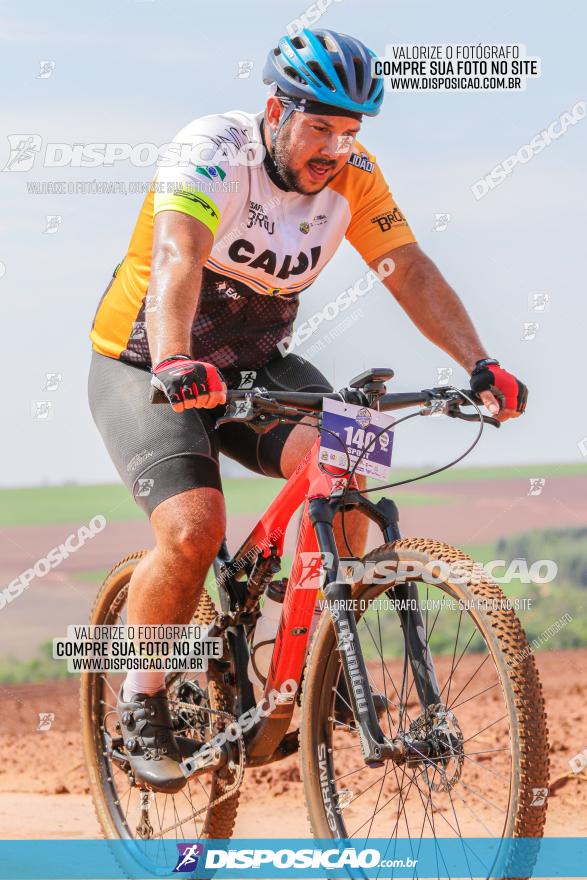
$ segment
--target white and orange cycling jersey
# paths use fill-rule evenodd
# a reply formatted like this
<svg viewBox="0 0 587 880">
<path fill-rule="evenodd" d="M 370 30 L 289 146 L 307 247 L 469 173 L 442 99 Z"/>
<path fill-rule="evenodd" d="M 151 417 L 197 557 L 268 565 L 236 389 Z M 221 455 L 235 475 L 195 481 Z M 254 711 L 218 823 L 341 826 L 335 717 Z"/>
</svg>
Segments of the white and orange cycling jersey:
<svg viewBox="0 0 587 880">
<path fill-rule="evenodd" d="M 191 215 L 211 230 L 215 240 L 204 270 L 200 299 L 192 330 L 192 356 L 221 368 L 235 365 L 248 369 L 262 366 L 278 353 L 277 344 L 290 335 L 299 304 L 299 294 L 313 283 L 346 237 L 368 263 L 416 239 L 393 198 L 375 159 L 356 140 L 343 169 L 319 194 L 305 195 L 283 189 L 263 146 L 261 130 L 263 116 L 234 111 L 198 118 L 180 131 L 161 161 L 153 186 L 145 199 L 128 250 L 99 304 L 91 333 L 93 348 L 102 354 L 147 368 L 151 365 L 145 323 L 146 311 L 157 306 L 148 297 L 152 248 L 154 215 L 168 209 Z"/>
</svg>

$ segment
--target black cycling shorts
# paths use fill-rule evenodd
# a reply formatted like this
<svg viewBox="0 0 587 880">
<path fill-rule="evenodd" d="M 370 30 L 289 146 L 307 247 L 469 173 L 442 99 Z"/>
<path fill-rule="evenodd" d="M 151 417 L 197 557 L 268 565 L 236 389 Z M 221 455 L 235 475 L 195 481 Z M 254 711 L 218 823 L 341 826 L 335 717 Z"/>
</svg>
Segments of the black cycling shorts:
<svg viewBox="0 0 587 880">
<path fill-rule="evenodd" d="M 224 406 L 211 409 L 192 409 L 176 414 L 168 404 L 151 404 L 149 399 L 151 375 L 148 371 L 99 354 L 93 351 L 89 378 L 89 399 L 92 415 L 116 469 L 139 505 L 149 515 L 163 500 L 193 488 L 212 487 L 222 491 L 219 467 L 220 451 L 260 475 L 282 477 L 280 461 L 285 441 L 296 425 L 280 425 L 265 434 L 257 434 L 248 425 L 228 423 L 215 430 L 215 422 L 226 411 Z M 332 387 L 318 369 L 297 355 L 289 354 L 272 361 L 256 371 L 222 370 L 228 388 L 264 387 L 268 389 L 319 392 L 331 391 Z"/>
</svg>

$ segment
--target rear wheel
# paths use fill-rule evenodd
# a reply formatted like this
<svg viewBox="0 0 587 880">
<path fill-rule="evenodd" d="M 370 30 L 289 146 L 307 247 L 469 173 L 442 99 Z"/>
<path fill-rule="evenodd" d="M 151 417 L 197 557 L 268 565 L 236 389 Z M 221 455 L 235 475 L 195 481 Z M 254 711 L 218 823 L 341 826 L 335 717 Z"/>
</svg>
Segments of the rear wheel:
<svg viewBox="0 0 587 880">
<path fill-rule="evenodd" d="M 418 698 L 390 583 L 360 583 L 352 587 L 358 634 L 373 693 L 382 694 L 388 708 L 380 724 L 386 737 L 426 741 L 431 746 L 428 758 L 421 754 L 401 765 L 389 762 L 375 768 L 365 766 L 355 723 L 340 723 L 334 708 L 341 666 L 332 620 L 326 614 L 314 638 L 304 680 L 301 741 L 303 778 L 312 829 L 315 837 L 386 838 L 392 851 L 395 838 L 411 838 L 416 850 L 420 839 L 455 837 L 541 837 L 544 828 L 549 767 L 546 716 L 536 665 L 521 625 L 498 586 L 461 551 L 431 539 L 401 539 L 369 554 L 363 562 L 399 564 L 417 586 L 426 640 L 432 654 L 441 691 L 439 704 L 424 710 Z M 471 856 L 470 877 L 488 876 L 492 865 L 481 865 Z M 431 586 L 425 568 L 443 579 Z"/>
<path fill-rule="evenodd" d="M 124 676 L 107 673 L 83 673 L 81 681 L 81 713 L 83 749 L 96 813 L 105 837 L 141 840 L 231 838 L 237 813 L 240 781 L 232 768 L 191 778 L 179 793 L 172 795 L 143 790 L 135 784 L 128 764 L 124 760 L 124 747 L 117 729 L 116 698 Z M 221 672 L 211 662 L 207 672 L 196 675 L 184 673 L 168 677 L 167 686 L 172 716 L 182 736 L 203 740 L 212 738 L 226 723 L 223 713 L 230 713 L 232 696 Z M 90 624 L 126 624 L 125 609 L 130 578 L 140 559 L 146 554 L 142 551 L 125 558 L 113 568 L 102 585 L 91 614 Z M 215 618 L 215 606 L 204 588 L 194 615 L 194 624 L 207 625 Z M 150 857 L 156 851 L 150 846 Z"/>
</svg>

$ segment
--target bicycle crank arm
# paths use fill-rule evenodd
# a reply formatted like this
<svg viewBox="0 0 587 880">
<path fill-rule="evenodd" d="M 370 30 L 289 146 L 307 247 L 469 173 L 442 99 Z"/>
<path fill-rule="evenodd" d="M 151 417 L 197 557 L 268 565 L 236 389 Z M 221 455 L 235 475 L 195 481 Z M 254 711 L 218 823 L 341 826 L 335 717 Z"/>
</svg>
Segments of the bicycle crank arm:
<svg viewBox="0 0 587 880">
<path fill-rule="evenodd" d="M 186 758 L 179 765 L 183 774 L 187 779 L 204 771 L 216 771 L 233 759 L 230 743 L 228 742 L 221 746 L 216 745 L 212 747 L 206 745 L 197 752 Z"/>
</svg>

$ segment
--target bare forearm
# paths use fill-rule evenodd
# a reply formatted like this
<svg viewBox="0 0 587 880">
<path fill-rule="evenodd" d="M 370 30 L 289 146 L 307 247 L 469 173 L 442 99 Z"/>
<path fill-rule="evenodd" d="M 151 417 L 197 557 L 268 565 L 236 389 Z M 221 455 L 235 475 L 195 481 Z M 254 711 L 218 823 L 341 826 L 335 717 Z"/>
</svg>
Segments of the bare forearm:
<svg viewBox="0 0 587 880">
<path fill-rule="evenodd" d="M 147 303 L 146 318 L 147 332 L 152 362 L 156 364 L 170 355 L 180 353 L 191 354 L 191 329 L 199 298 L 202 278 L 202 270 L 200 266 L 190 266 L 185 264 L 161 261 L 152 277 Z"/>
<path fill-rule="evenodd" d="M 171 355 L 180 353 L 190 355 L 192 347 L 191 330 L 200 295 L 203 269 L 212 247 L 213 240 L 212 233 L 198 221 L 189 215 L 170 210 L 162 212 L 155 217 L 152 268 L 146 310 L 146 319 L 149 347 L 153 364 L 157 364 Z"/>
<path fill-rule="evenodd" d="M 426 258 L 415 261 L 406 274 L 399 292 L 393 291 L 396 298 L 408 316 L 423 334 L 469 372 L 473 370 L 476 361 L 488 355 L 461 301 L 453 289 L 448 284 L 432 261 Z"/>
</svg>

